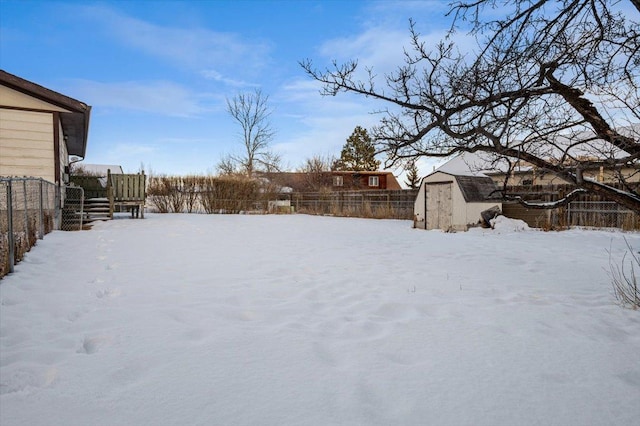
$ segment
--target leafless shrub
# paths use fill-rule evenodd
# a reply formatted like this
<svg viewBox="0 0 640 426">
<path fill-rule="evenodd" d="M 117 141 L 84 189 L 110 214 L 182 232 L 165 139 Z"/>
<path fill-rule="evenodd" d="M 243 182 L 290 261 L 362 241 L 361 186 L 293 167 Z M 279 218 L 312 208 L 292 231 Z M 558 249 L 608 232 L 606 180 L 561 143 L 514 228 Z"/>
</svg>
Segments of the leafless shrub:
<svg viewBox="0 0 640 426">
<path fill-rule="evenodd" d="M 184 207 L 185 207 L 188 213 L 194 212 L 197 208 L 199 196 L 199 190 L 203 185 L 206 178 L 202 176 L 187 176 L 182 179 L 182 187 Z"/>
<path fill-rule="evenodd" d="M 264 198 L 268 195 L 261 186 L 260 182 L 242 177 L 181 176 L 154 176 L 149 179 L 147 194 L 149 202 L 161 213 L 180 213 L 185 211 L 191 213 L 195 211 L 202 210 L 207 213 L 235 213 L 254 210 L 257 204 L 261 204 Z"/>
<path fill-rule="evenodd" d="M 170 196 L 172 191 L 170 177 L 164 176 L 154 176 L 149 178 L 147 193 L 147 197 L 150 203 L 156 208 L 159 213 L 170 213 L 172 204 Z"/>
<path fill-rule="evenodd" d="M 638 278 L 635 271 L 640 270 L 640 253 L 634 252 L 629 242 L 625 239 L 628 250 L 624 255 L 619 264 L 612 259 L 611 250 L 609 250 L 609 274 L 611 279 L 614 292 L 616 298 L 621 305 L 630 307 L 634 310 L 640 308 L 640 292 L 638 286 Z"/>
<path fill-rule="evenodd" d="M 0 236 L 0 278 L 1 278 L 9 273 L 10 267 L 9 259 L 8 234 L 3 232 Z"/>
<path fill-rule="evenodd" d="M 200 190 L 200 201 L 206 213 L 237 213 L 254 209 L 255 204 L 261 201 L 259 183 L 254 180 L 235 178 L 226 178 L 206 177 L 203 181 Z"/>
</svg>

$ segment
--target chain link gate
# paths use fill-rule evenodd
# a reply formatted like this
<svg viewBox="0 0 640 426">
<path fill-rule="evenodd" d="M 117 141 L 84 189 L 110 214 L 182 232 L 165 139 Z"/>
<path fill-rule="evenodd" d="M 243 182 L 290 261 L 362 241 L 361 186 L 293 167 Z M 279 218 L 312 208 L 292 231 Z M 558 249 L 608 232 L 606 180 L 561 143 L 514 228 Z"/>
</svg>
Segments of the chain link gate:
<svg viewBox="0 0 640 426">
<path fill-rule="evenodd" d="M 61 229 L 67 231 L 82 230 L 85 217 L 84 204 L 84 190 L 82 187 L 72 186 L 68 186 L 64 188 L 64 195 L 62 213 L 62 218 Z"/>
</svg>

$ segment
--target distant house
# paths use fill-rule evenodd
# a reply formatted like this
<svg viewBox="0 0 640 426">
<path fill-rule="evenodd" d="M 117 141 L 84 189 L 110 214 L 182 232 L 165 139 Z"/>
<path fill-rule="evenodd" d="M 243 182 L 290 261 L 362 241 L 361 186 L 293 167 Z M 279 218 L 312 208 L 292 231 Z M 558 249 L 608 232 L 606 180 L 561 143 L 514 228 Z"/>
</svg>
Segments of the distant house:
<svg viewBox="0 0 640 426">
<path fill-rule="evenodd" d="M 332 183 L 333 190 L 401 190 L 401 187 L 393 173 L 388 171 L 331 171 Z"/>
<path fill-rule="evenodd" d="M 69 168 L 69 156 L 85 157 L 91 107 L 84 103 L 4 71 L 0 69 L 0 176 L 11 177 L 38 177 L 59 185 L 68 184 Z"/>
<path fill-rule="evenodd" d="M 112 174 L 124 174 L 123 168 L 119 165 L 94 164 L 82 163 L 76 164 L 76 171 L 71 170 L 74 175 L 77 171 L 83 174 L 95 176 L 106 177 L 109 171 Z"/>
<path fill-rule="evenodd" d="M 284 192 L 313 192 L 321 190 L 341 191 L 346 190 L 401 190 L 401 187 L 393 173 L 388 171 L 327 171 L 325 172 L 308 173 L 302 172 L 289 172 L 265 173 L 260 175 L 262 178 L 267 179 L 271 183 L 283 188 Z"/>
<path fill-rule="evenodd" d="M 414 213 L 415 227 L 423 229 L 439 229 L 447 231 L 465 231 L 471 226 L 477 225 L 481 220 L 481 212 L 494 208 L 501 209 L 500 195 L 494 192 L 497 187 L 491 178 L 484 176 L 456 174 L 438 170 L 422 179 L 414 205 Z"/>
<path fill-rule="evenodd" d="M 124 175 L 123 168 L 119 165 L 92 164 L 86 163 L 73 163 L 71 166 L 71 172 L 70 181 L 72 185 L 83 187 L 85 198 L 102 198 L 107 197 L 106 191 L 109 172 L 115 175 Z"/>
<path fill-rule="evenodd" d="M 504 185 L 506 180 L 508 186 L 554 185 L 567 183 L 566 181 L 542 168 L 533 165 L 523 160 L 516 161 L 510 170 L 506 161 L 494 158 L 489 154 L 479 153 L 461 153 L 442 166 L 437 170 L 455 174 L 461 173 L 466 174 L 484 175 L 490 177 L 499 185 Z M 548 147 L 544 159 L 552 164 L 575 165 L 578 161 L 583 162 L 595 161 L 602 162 L 610 157 L 621 157 L 625 155 L 623 152 L 614 150 L 600 139 L 595 139 L 593 133 L 585 132 L 569 138 L 560 134 L 554 138 L 554 145 Z M 582 170 L 583 177 L 608 184 L 617 183 L 623 175 L 627 183 L 640 184 L 640 163 L 636 162 L 622 167 L 608 168 L 604 165 L 596 168 Z M 640 133 L 640 123 L 618 129 L 621 133 L 637 138 Z"/>
</svg>

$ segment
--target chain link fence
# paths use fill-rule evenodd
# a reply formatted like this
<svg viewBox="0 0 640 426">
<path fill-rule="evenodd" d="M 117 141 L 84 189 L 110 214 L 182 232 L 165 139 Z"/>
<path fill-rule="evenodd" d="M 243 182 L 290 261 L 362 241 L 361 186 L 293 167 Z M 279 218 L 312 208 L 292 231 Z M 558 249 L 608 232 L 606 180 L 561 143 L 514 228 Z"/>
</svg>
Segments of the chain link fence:
<svg viewBox="0 0 640 426">
<path fill-rule="evenodd" d="M 84 188 L 77 186 L 68 186 L 63 188 L 64 190 L 64 196 L 61 221 L 61 230 L 69 231 L 82 230 L 84 222 L 86 218 L 86 213 L 84 209 Z"/>
<path fill-rule="evenodd" d="M 637 216 L 632 211 L 625 208 L 614 202 L 604 201 L 573 201 L 567 205 L 567 221 L 569 226 L 586 226 L 602 228 L 607 227 L 626 229 L 636 229 Z"/>
<path fill-rule="evenodd" d="M 627 209 L 614 202 L 605 199 L 595 194 L 583 194 L 567 205 L 553 209 L 528 209 L 516 202 L 503 203 L 503 214 L 508 217 L 523 220 L 533 227 L 549 229 L 563 229 L 570 226 L 605 228 L 619 228 L 625 230 L 640 230 L 640 214 Z M 535 186 L 514 186 L 508 188 L 508 194 L 522 196 L 524 200 L 534 203 L 552 203 L 563 198 L 576 187 L 569 185 L 537 185 Z M 622 190 L 623 186 L 617 185 L 612 185 Z"/>
<path fill-rule="evenodd" d="M 40 239 L 46 234 L 57 228 L 59 213 L 56 209 L 58 194 L 57 188 L 54 184 L 38 178 L 0 178 L 0 278 L 13 271 L 13 266 L 22 259 L 25 253 Z"/>
<path fill-rule="evenodd" d="M 340 191 L 291 193 L 291 205 L 296 212 L 314 214 L 371 218 L 413 219 L 414 213 L 414 203 L 418 190 L 384 190 L 370 191 Z"/>
</svg>

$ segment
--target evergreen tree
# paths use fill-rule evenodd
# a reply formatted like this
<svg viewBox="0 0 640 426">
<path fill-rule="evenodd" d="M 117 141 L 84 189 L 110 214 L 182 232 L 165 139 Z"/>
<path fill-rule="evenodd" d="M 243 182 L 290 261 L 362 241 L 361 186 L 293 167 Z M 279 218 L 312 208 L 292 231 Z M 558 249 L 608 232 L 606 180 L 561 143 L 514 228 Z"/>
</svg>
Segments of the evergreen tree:
<svg viewBox="0 0 640 426">
<path fill-rule="evenodd" d="M 417 167 L 415 161 L 411 161 L 413 162 L 409 163 L 405 170 L 407 171 L 406 179 L 405 184 L 411 189 L 417 189 L 420 183 L 420 179 Z"/>
<path fill-rule="evenodd" d="M 375 160 L 375 149 L 367 130 L 357 125 L 353 132 L 346 142 L 341 152 L 341 155 L 334 168 L 340 171 L 377 171 L 381 161 Z"/>
</svg>

